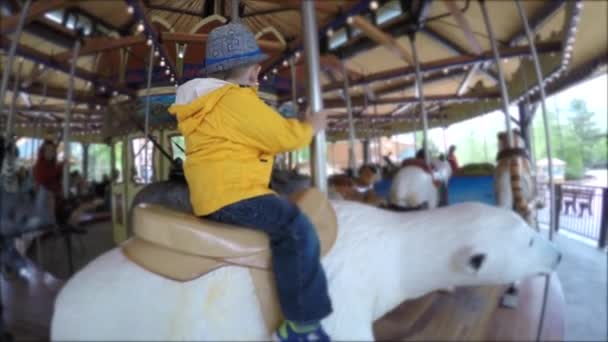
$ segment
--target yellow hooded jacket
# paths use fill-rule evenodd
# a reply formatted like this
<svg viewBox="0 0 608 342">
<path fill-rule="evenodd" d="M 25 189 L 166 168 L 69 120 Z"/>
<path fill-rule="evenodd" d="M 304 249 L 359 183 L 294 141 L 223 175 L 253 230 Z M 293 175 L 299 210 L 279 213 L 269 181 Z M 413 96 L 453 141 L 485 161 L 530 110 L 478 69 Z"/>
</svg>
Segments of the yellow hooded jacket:
<svg viewBox="0 0 608 342">
<path fill-rule="evenodd" d="M 257 95 L 257 89 L 211 79 L 198 79 L 199 82 L 210 81 L 220 83 L 218 87 L 202 95 L 194 98 L 191 102 L 179 105 L 180 89 L 175 102 L 169 109 L 169 113 L 176 115 L 180 132 L 185 137 L 186 153 L 184 171 L 190 192 L 190 198 L 195 214 L 201 216 L 208 215 L 226 206 L 242 200 L 271 193 L 269 186 L 274 157 L 278 153 L 294 150 L 308 145 L 313 135 L 311 124 L 303 123 L 295 119 L 285 119 L 262 101 Z M 187 86 L 191 81 L 181 87 Z"/>
</svg>

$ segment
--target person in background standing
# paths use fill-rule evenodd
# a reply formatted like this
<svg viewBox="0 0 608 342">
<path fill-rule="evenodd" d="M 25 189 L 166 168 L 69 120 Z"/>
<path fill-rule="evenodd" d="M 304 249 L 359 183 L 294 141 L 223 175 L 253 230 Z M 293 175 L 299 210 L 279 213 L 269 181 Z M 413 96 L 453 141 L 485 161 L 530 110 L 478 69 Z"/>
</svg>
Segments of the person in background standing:
<svg viewBox="0 0 608 342">
<path fill-rule="evenodd" d="M 458 171 L 459 165 L 457 159 L 455 155 L 456 146 L 454 145 L 452 145 L 449 147 L 447 159 L 452 169 L 452 173 L 456 172 L 457 169 Z"/>
</svg>

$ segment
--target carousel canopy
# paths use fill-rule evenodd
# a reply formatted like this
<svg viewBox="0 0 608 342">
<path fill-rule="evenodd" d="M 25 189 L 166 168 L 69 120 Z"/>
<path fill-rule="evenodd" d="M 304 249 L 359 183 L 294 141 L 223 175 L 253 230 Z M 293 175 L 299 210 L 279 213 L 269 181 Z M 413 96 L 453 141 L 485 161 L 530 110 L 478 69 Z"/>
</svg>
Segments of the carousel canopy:
<svg viewBox="0 0 608 342">
<path fill-rule="evenodd" d="M 66 99 L 71 63 L 76 62 L 70 126 L 75 139 L 94 139 L 118 133 L 116 123 L 124 130 L 136 130 L 142 118 L 129 112 L 141 112 L 141 97 L 146 94 L 148 61 L 153 55 L 152 87 L 154 96 L 159 96 L 150 119 L 153 125 L 172 125 L 170 120 L 162 119 L 175 91 L 175 86 L 200 75 L 207 35 L 212 29 L 237 17 L 254 32 L 262 50 L 272 57 L 264 63 L 260 83 L 267 100 L 276 104 L 295 100 L 303 109 L 307 103 L 300 0 L 241 0 L 235 8 L 230 0 L 128 0 L 96 1 L 40 0 L 32 2 L 26 16 L 23 32 L 18 38 L 15 60 L 10 75 L 2 113 L 5 118 L 11 107 L 14 89 L 18 92 L 14 105 L 16 133 L 22 135 L 42 135 L 60 131 L 65 119 Z M 349 1 L 315 1 L 321 55 L 320 60 L 324 107 L 332 109 L 328 131 L 330 140 L 346 139 L 348 128 L 343 79 L 347 77 L 358 138 L 407 132 L 421 129 L 420 107 L 415 90 L 415 63 L 409 37 L 414 37 L 423 83 L 423 90 L 430 127 L 445 126 L 500 108 L 499 76 L 493 57 L 488 33 L 478 1 L 355 0 Z M 546 87 L 552 92 L 605 70 L 608 42 L 608 3 L 604 1 L 521 1 L 534 34 Z M 528 41 L 515 3 L 511 1 L 486 1 L 511 102 L 537 101 L 538 89 Z M 25 0 L 2 1 L 2 19 L 0 23 L 3 73 L 6 69 L 8 53 Z M 81 42 L 77 60 L 72 60 L 73 49 L 77 40 Z"/>
</svg>

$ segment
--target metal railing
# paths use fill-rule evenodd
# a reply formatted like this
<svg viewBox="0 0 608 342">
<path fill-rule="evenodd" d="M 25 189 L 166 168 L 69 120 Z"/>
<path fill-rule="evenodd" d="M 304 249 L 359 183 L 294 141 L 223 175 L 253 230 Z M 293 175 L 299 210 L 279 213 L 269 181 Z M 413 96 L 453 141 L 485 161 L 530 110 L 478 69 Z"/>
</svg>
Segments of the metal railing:
<svg viewBox="0 0 608 342">
<path fill-rule="evenodd" d="M 600 248 L 606 247 L 607 242 L 608 220 L 608 188 L 594 186 L 567 184 L 556 184 L 556 226 L 558 231 L 562 229 L 584 237 L 596 241 Z M 539 184 L 539 195 L 544 196 L 544 202 L 546 206 L 538 211 L 537 216 L 539 223 L 548 225 L 550 212 L 549 207 L 550 203 L 549 196 L 549 189 L 547 183 Z"/>
</svg>

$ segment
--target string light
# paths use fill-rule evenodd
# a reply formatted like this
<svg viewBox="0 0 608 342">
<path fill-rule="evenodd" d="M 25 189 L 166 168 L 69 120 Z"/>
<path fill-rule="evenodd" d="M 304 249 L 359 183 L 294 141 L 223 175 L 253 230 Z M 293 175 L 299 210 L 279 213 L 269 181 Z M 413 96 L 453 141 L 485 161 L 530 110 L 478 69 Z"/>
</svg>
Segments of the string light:
<svg viewBox="0 0 608 342">
<path fill-rule="evenodd" d="M 161 67 L 164 67 L 165 66 L 165 62 L 164 59 L 161 59 L 160 64 Z"/>
<path fill-rule="evenodd" d="M 282 64 L 284 67 L 287 67 L 289 64 L 287 60 L 284 60 Z"/>
<path fill-rule="evenodd" d="M 300 51 L 296 51 L 295 56 L 296 60 L 297 59 L 301 58 L 301 53 Z"/>
<path fill-rule="evenodd" d="M 264 75 L 263 78 L 264 81 L 267 81 L 268 80 L 268 76 L 266 75 Z"/>
<path fill-rule="evenodd" d="M 170 75 L 170 70 L 168 69 L 165 70 L 165 75 L 168 75 L 166 76 Z"/>
<path fill-rule="evenodd" d="M 114 90 L 112 93 L 112 96 L 116 97 L 118 95 L 118 91 Z"/>
<path fill-rule="evenodd" d="M 96 103 L 95 109 L 98 111 L 102 110 L 101 109 L 101 105 L 97 104 Z"/>
<path fill-rule="evenodd" d="M 334 32 L 332 28 L 328 28 L 326 32 L 327 37 L 331 37 L 330 38 L 334 35 Z"/>
<path fill-rule="evenodd" d="M 152 44 L 152 38 L 150 37 L 149 36 L 146 42 L 146 45 L 151 46 Z"/>
<path fill-rule="evenodd" d="M 159 52 L 157 48 L 154 53 L 155 58 L 156 57 L 159 57 Z"/>
<path fill-rule="evenodd" d="M 100 89 L 100 92 L 104 93 L 106 90 L 105 86 L 101 85 L 103 86 L 100 86 L 99 91 Z"/>
<path fill-rule="evenodd" d="M 145 28 L 143 22 L 139 22 L 136 28 L 137 32 L 143 32 Z"/>
<path fill-rule="evenodd" d="M 129 5 L 128 7 L 127 5 L 127 12 L 128 14 L 132 14 L 134 13 L 134 9 L 133 6 Z"/>
<path fill-rule="evenodd" d="M 185 58 L 184 57 L 184 53 L 183 52 L 179 52 L 178 54 L 178 58 L 181 59 Z"/>
<path fill-rule="evenodd" d="M 374 0 L 370 2 L 369 7 L 372 11 L 376 11 L 377 10 L 379 6 L 377 1 Z"/>
<path fill-rule="evenodd" d="M 352 25 L 354 21 L 354 18 L 351 16 L 350 15 L 347 19 L 347 23 L 350 25 Z"/>
<path fill-rule="evenodd" d="M 39 70 L 42 70 L 46 67 L 42 64 L 39 64 L 38 67 Z"/>
<path fill-rule="evenodd" d="M 278 73 L 278 69 L 277 68 L 273 68 L 272 72 L 273 74 L 277 74 Z"/>
<path fill-rule="evenodd" d="M 174 82 L 175 80 L 174 76 L 173 78 L 172 76 L 170 79 L 170 82 Z"/>
</svg>

